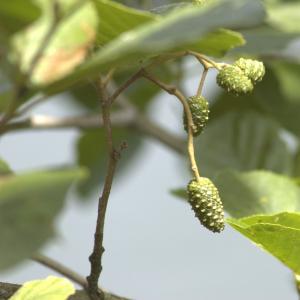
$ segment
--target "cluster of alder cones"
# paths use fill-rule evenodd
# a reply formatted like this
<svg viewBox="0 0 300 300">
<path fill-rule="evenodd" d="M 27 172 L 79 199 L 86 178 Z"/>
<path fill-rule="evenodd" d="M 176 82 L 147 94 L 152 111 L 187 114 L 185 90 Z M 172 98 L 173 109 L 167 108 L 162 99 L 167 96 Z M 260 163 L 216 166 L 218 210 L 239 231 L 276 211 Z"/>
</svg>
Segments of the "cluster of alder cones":
<svg viewBox="0 0 300 300">
<path fill-rule="evenodd" d="M 189 183 L 187 187 L 188 200 L 201 224 L 211 231 L 214 232 L 221 232 L 225 226 L 223 205 L 219 195 L 218 189 L 210 179 L 205 177 L 200 177 L 200 179 L 192 179 Z M 227 92 L 239 95 L 249 93 L 253 90 L 254 86 L 257 82 L 261 81 L 265 73 L 265 69 L 263 63 L 255 60 L 241 58 L 231 65 L 224 65 L 219 72 L 217 76 L 217 82 L 220 87 L 224 88 Z M 209 119 L 209 105 L 207 100 L 202 96 L 193 96 L 187 99 L 191 111 L 194 127 L 192 128 L 193 136 L 199 136 Z M 188 123 L 185 113 L 183 119 L 185 131 L 188 131 Z"/>
</svg>

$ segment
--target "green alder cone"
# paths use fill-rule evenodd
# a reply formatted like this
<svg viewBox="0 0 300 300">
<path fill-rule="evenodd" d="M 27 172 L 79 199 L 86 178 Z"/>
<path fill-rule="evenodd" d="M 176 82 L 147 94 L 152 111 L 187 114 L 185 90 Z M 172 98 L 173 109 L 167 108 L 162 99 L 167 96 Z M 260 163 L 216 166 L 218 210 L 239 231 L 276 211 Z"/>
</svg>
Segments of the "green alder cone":
<svg viewBox="0 0 300 300">
<path fill-rule="evenodd" d="M 199 219 L 200 223 L 208 229 L 213 232 L 221 232 L 224 228 L 225 224 L 224 217 L 224 212 L 222 203 L 217 189 L 210 179 L 201 176 L 199 183 L 197 180 L 191 180 L 187 187 L 188 198 L 196 217 Z"/>
<path fill-rule="evenodd" d="M 246 94 L 252 92 L 254 87 L 252 82 L 244 73 L 239 67 L 231 65 L 229 65 L 224 67 L 224 68 L 220 70 L 217 76 L 217 84 L 228 92 L 232 93 L 236 95 L 241 95 Z"/>
<path fill-rule="evenodd" d="M 254 84 L 262 80 L 262 79 L 265 74 L 265 68 L 263 63 L 259 61 L 250 59 L 240 58 L 233 64 L 236 66 L 240 68 L 246 76 L 252 80 L 253 84 Z"/>
<path fill-rule="evenodd" d="M 193 136 L 198 136 L 206 125 L 209 118 L 209 105 L 207 100 L 202 96 L 193 96 L 188 98 L 188 102 L 191 112 L 194 125 L 193 130 L 192 128 Z M 188 131 L 188 124 L 185 112 L 184 111 L 183 118 L 184 128 L 187 133 Z"/>
</svg>

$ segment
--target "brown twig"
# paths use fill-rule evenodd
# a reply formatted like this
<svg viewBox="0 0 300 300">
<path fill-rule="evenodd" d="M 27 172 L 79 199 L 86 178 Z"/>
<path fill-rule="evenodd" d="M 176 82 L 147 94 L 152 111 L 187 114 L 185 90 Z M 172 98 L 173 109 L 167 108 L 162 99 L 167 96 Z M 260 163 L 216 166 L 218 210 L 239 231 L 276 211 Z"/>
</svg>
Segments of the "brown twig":
<svg viewBox="0 0 300 300">
<path fill-rule="evenodd" d="M 102 115 L 103 124 L 105 132 L 108 149 L 109 157 L 107 171 L 104 183 L 103 191 L 98 203 L 98 211 L 95 234 L 94 235 L 94 245 L 92 253 L 89 258 L 91 266 L 90 274 L 87 277 L 88 286 L 87 290 L 92 300 L 104 299 L 104 295 L 98 288 L 98 282 L 102 269 L 102 256 L 104 252 L 103 242 L 104 228 L 105 216 L 115 171 L 117 163 L 120 157 L 120 153 L 114 149 L 112 134 L 112 126 L 110 118 L 110 109 L 109 98 L 105 87 L 101 79 L 100 79 L 97 85 L 98 94 L 101 101 Z"/>
<path fill-rule="evenodd" d="M 144 70 L 143 69 L 142 75 L 146 78 L 152 82 L 157 85 L 168 93 L 177 97 L 182 104 L 184 108 L 185 113 L 187 117 L 188 125 L 188 152 L 190 161 L 191 169 L 195 177 L 198 181 L 200 180 L 200 176 L 195 157 L 193 139 L 192 129 L 194 125 L 191 112 L 185 96 L 174 86 L 168 85 L 162 82 Z"/>
<path fill-rule="evenodd" d="M 112 105 L 115 100 L 116 99 L 117 99 L 119 95 L 123 92 L 134 82 L 142 76 L 142 74 L 143 70 L 141 69 L 135 73 L 127 80 L 120 86 L 117 89 L 109 98 L 109 104 Z"/>
<path fill-rule="evenodd" d="M 9 123 L 3 129 L 3 134 L 23 130 L 55 130 L 73 128 L 88 130 L 103 128 L 103 122 L 100 116 L 95 114 L 83 116 L 60 118 L 52 116 L 36 115 L 22 120 Z M 111 122 L 114 127 L 124 127 L 144 134 L 156 140 L 169 147 L 180 154 L 184 154 L 184 141 L 179 137 L 169 132 L 149 119 L 149 118 L 140 112 L 137 115 L 137 112 L 123 110 L 114 112 L 111 115 Z"/>
<path fill-rule="evenodd" d="M 208 71 L 208 69 L 206 68 L 204 68 L 199 84 L 197 91 L 197 94 L 196 94 L 198 97 L 201 96 L 204 84 Z"/>
<path fill-rule="evenodd" d="M 85 288 L 87 287 L 87 283 L 86 279 L 67 267 L 56 261 L 48 257 L 41 254 L 34 254 L 36 255 L 32 256 L 32 260 L 33 260 L 49 268 L 66 277 L 76 283 Z"/>
</svg>

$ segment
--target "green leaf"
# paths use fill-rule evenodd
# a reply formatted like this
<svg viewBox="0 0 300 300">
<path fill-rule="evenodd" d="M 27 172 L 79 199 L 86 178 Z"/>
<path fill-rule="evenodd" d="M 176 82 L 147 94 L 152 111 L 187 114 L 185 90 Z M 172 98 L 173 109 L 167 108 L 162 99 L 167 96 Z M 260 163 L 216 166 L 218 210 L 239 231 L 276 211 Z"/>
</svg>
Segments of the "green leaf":
<svg viewBox="0 0 300 300">
<path fill-rule="evenodd" d="M 273 255 L 297 274 L 300 272 L 300 262 L 299 258 L 300 252 L 300 214 L 298 213 L 286 212 L 269 216 L 252 216 L 247 218 L 237 219 L 227 219 L 227 222 L 235 229 L 244 235 L 261 248 Z"/>
<path fill-rule="evenodd" d="M 215 31 L 204 36 L 200 41 L 187 47 L 188 49 L 203 53 L 210 56 L 219 57 L 225 56 L 226 52 L 236 47 L 242 46 L 245 44 L 245 40 L 242 34 L 231 30 L 225 29 L 219 29 Z"/>
<path fill-rule="evenodd" d="M 254 98 L 257 104 L 262 110 L 278 122 L 284 127 L 299 137 L 300 135 L 300 124 L 299 120 L 300 110 L 300 88 L 299 84 L 300 68 L 300 64 L 282 63 L 276 63 L 267 69 L 266 75 L 261 83 L 257 86 L 254 94 Z"/>
<path fill-rule="evenodd" d="M 129 7 L 112 1 L 106 0 L 93 0 L 96 9 L 100 20 L 97 32 L 97 44 L 103 45 L 116 38 L 123 33 L 131 30 L 137 27 L 152 21 L 158 19 L 158 16 L 148 12 L 134 9 Z"/>
<path fill-rule="evenodd" d="M 9 166 L 4 160 L 0 159 L 0 176 L 8 175 L 12 173 L 12 172 Z"/>
<path fill-rule="evenodd" d="M 6 269 L 29 257 L 54 235 L 53 224 L 54 219 L 63 207 L 63 201 L 70 185 L 76 179 L 82 179 L 85 174 L 82 170 L 76 169 L 73 170 L 42 171 L 19 175 L 10 174 L 0 177 L 0 236 L 1 240 L 0 247 L 0 269 Z"/>
<path fill-rule="evenodd" d="M 71 295 L 75 293 L 75 289 L 71 282 L 65 278 L 61 278 L 50 276 L 45 279 L 41 280 L 35 280 L 26 282 L 13 296 L 8 299 L 13 300 L 66 300 Z"/>
<path fill-rule="evenodd" d="M 218 189 L 226 212 L 231 216 L 235 218 L 239 218 L 254 215 L 265 215 L 277 213 L 284 211 L 294 212 L 300 210 L 300 189 L 296 182 L 290 178 L 285 176 L 266 171 L 239 172 L 230 170 L 224 170 L 219 173 L 214 180 L 214 182 Z M 172 194 L 180 198 L 187 199 L 187 195 L 185 189 L 172 190 Z"/>
<path fill-rule="evenodd" d="M 40 9 L 35 5 L 33 1 L 29 0 L 23 1 L 25 0 L 10 0 L 8 1 L 0 1 L 0 33 L 11 34 L 21 29 L 27 25 L 34 21 L 39 17 L 40 13 Z"/>
<path fill-rule="evenodd" d="M 280 173 L 291 174 L 293 166 L 293 157 L 285 142 L 281 139 L 279 126 L 267 117 L 255 112 L 247 110 L 236 110 L 214 119 L 205 129 L 200 138 L 196 140 L 195 149 L 197 161 L 201 167 L 201 172 L 203 176 L 214 177 L 218 171 L 225 169 L 231 169 L 245 171 L 256 169 L 265 169 Z M 236 98 L 237 103 L 244 100 Z"/>
<path fill-rule="evenodd" d="M 84 1 L 80 6 L 76 0 L 64 1 L 58 1 L 60 9 L 64 15 L 58 24 L 54 33 L 51 37 L 35 70 L 30 79 L 33 84 L 38 85 L 47 84 L 63 77 L 73 71 L 73 69 L 83 61 L 94 44 L 96 37 L 96 31 L 98 19 L 92 4 L 88 1 Z M 32 59 L 37 52 L 42 42 L 49 31 L 53 23 L 53 14 L 52 1 L 48 1 L 38 0 L 37 2 L 42 10 L 42 15 L 40 19 L 29 27 L 28 29 L 18 33 L 14 38 L 13 43 L 13 52 L 10 56 L 12 61 L 19 64 L 21 71 L 26 72 L 30 67 Z M 73 10 L 73 5 L 77 6 Z M 73 11 L 69 15 L 68 11 Z"/>
<path fill-rule="evenodd" d="M 89 131 L 82 134 L 77 143 L 77 163 L 81 166 L 87 168 L 89 171 L 90 175 L 86 180 L 79 184 L 78 189 L 79 193 L 83 196 L 85 196 L 92 192 L 97 188 L 101 188 L 101 184 L 104 180 L 106 172 L 108 158 L 105 134 L 103 129 L 98 129 L 100 130 Z M 122 152 L 122 156 L 118 165 L 118 170 L 117 175 L 123 174 L 120 171 L 124 170 L 129 163 L 135 156 L 136 152 L 141 145 L 141 141 L 139 137 L 126 129 L 122 128 L 114 128 L 113 133 L 114 144 L 117 146 L 124 142 L 128 143 L 128 148 Z"/>
<path fill-rule="evenodd" d="M 230 28 L 236 28 L 241 26 L 244 28 L 255 26 L 259 24 L 263 21 L 265 15 L 263 7 L 260 1 L 254 0 L 250 1 L 242 0 L 233 0 L 229 1 L 222 1 L 217 4 L 209 5 L 203 8 L 189 7 L 176 10 L 165 17 L 153 22 L 148 23 L 135 29 L 125 33 L 102 48 L 90 59 L 69 76 L 63 80 L 47 87 L 47 92 L 53 92 L 88 76 L 92 77 L 113 67 L 126 66 L 139 63 L 149 58 L 163 53 L 175 51 L 182 49 L 194 43 L 198 42 L 209 33 L 213 32 L 221 27 Z"/>
<path fill-rule="evenodd" d="M 238 218 L 258 214 L 272 214 L 284 211 L 297 211 L 300 207 L 300 190 L 298 186 L 293 180 L 288 177 L 265 171 L 255 171 L 243 173 L 229 170 L 220 172 L 214 181 L 219 190 L 220 194 L 225 210 L 233 217 Z"/>
<path fill-rule="evenodd" d="M 300 31 L 299 21 L 300 15 L 300 5 L 298 1 L 297 2 L 293 2 L 281 4 L 280 5 L 270 6 L 268 10 L 268 22 L 274 26 L 278 27 L 282 30 L 289 32 L 295 32 L 299 33 Z"/>
<path fill-rule="evenodd" d="M 281 59 L 285 57 L 296 60 L 295 59 L 300 56 L 295 53 L 294 52 L 293 56 L 288 54 L 285 50 L 289 47 L 290 43 L 296 40 L 299 36 L 299 34 L 293 33 L 289 33 L 283 32 L 267 26 L 262 27 L 253 29 L 243 30 L 241 32 L 247 42 L 244 46 L 234 49 L 229 53 L 240 56 L 251 55 L 269 57 L 277 57 Z"/>
<path fill-rule="evenodd" d="M 300 148 L 299 146 L 296 152 L 294 164 L 294 170 L 293 175 L 299 178 L 300 181 Z"/>
</svg>

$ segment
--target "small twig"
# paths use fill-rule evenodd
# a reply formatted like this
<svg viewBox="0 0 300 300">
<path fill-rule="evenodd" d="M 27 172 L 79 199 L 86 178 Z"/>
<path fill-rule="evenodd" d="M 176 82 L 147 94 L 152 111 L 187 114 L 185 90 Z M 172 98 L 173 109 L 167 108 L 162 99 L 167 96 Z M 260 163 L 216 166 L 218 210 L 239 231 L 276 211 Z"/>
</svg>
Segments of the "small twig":
<svg viewBox="0 0 300 300">
<path fill-rule="evenodd" d="M 105 86 L 100 78 L 97 87 L 98 94 L 101 102 L 103 124 L 106 136 L 106 142 L 108 147 L 109 157 L 108 165 L 102 193 L 98 203 L 98 211 L 95 234 L 94 235 L 94 244 L 93 251 L 89 258 L 91 266 L 90 274 L 87 277 L 88 286 L 87 290 L 92 300 L 104 300 L 104 295 L 98 288 L 98 282 L 102 269 L 102 256 L 104 252 L 103 242 L 104 230 L 105 216 L 115 171 L 117 163 L 120 157 L 120 153 L 115 150 L 113 145 L 112 130 L 112 126 L 110 118 L 110 109 L 109 98 Z"/>
<path fill-rule="evenodd" d="M 140 113 L 141 114 L 137 115 L 134 121 L 134 129 L 135 129 L 140 132 L 151 137 L 165 145 L 169 147 L 175 151 L 180 154 L 184 154 L 185 152 L 185 144 L 183 139 L 179 137 L 175 136 L 164 129 L 155 123 L 150 120 L 149 118 L 144 115 Z"/>
<path fill-rule="evenodd" d="M 16 113 L 17 116 L 21 116 L 33 109 L 36 106 L 50 99 L 48 95 L 43 95 L 38 97 L 37 97 L 21 106 L 20 107 Z"/>
<path fill-rule="evenodd" d="M 216 63 L 216 62 L 212 60 L 200 53 L 193 51 L 186 51 L 186 54 L 184 55 L 191 55 L 195 57 L 203 66 L 206 69 L 213 68 L 217 68 L 215 69 L 220 70 L 221 67 L 219 63 Z"/>
<path fill-rule="evenodd" d="M 66 267 L 60 263 L 52 259 L 41 254 L 34 254 L 36 255 L 32 256 L 32 260 L 33 260 L 49 268 L 66 277 L 76 283 L 85 288 L 87 287 L 87 283 L 86 279 L 78 274 L 72 270 Z"/>
<path fill-rule="evenodd" d="M 206 68 L 204 68 L 199 84 L 197 91 L 197 94 L 196 94 L 198 97 L 201 96 L 204 84 L 208 71 L 208 69 Z"/>
<path fill-rule="evenodd" d="M 103 77 L 103 86 L 107 86 L 110 81 L 112 78 L 114 74 L 116 69 L 115 68 L 111 68 L 105 77 L 104 79 Z"/>
<path fill-rule="evenodd" d="M 127 89 L 130 85 L 142 76 L 143 70 L 141 69 L 135 73 L 127 80 L 120 86 L 117 89 L 109 98 L 109 104 L 112 105 L 113 103 L 121 93 Z"/>
<path fill-rule="evenodd" d="M 164 83 L 154 77 L 144 70 L 143 69 L 142 75 L 146 78 L 152 82 L 157 85 L 168 93 L 177 97 L 182 104 L 184 108 L 185 113 L 187 117 L 188 125 L 188 151 L 191 167 L 192 172 L 193 172 L 195 177 L 198 181 L 200 180 L 200 176 L 195 157 L 193 139 L 192 129 L 194 125 L 191 112 L 185 96 L 174 86 L 171 86 Z"/>
<path fill-rule="evenodd" d="M 89 130 L 103 128 L 103 122 L 99 115 L 91 115 L 74 117 L 60 118 L 52 116 L 40 115 L 36 115 L 25 119 L 7 124 L 3 129 L 3 134 L 16 131 L 25 130 L 53 130 L 73 128 Z M 183 140 L 156 124 L 143 114 L 140 112 L 134 112 L 131 110 L 127 111 L 124 110 L 111 113 L 111 122 L 114 127 L 126 128 L 140 132 L 156 140 L 169 147 L 180 154 L 184 153 L 183 144 Z"/>
</svg>

